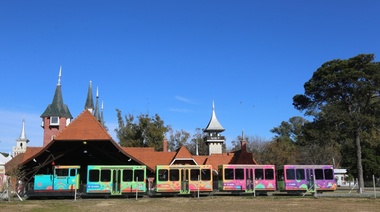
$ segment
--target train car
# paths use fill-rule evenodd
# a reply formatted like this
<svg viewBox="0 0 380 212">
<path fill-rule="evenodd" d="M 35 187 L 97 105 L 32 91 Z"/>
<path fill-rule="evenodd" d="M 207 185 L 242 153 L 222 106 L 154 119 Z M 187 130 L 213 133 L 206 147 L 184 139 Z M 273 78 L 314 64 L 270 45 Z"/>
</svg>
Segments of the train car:
<svg viewBox="0 0 380 212">
<path fill-rule="evenodd" d="M 218 182 L 219 191 L 223 192 L 240 193 L 244 193 L 265 194 L 268 192 L 275 191 L 276 187 L 275 166 L 273 165 L 259 165 L 237 164 L 229 164 L 227 165 L 219 165 L 218 168 L 219 179 Z"/>
<path fill-rule="evenodd" d="M 85 196 L 122 196 L 142 195 L 146 193 L 146 166 L 140 165 L 131 166 L 119 165 L 89 165 L 87 169 L 87 182 Z"/>
<path fill-rule="evenodd" d="M 52 166 L 52 174 L 38 174 L 34 176 L 34 180 L 33 187 L 27 194 L 29 196 L 39 197 L 40 196 L 59 196 L 63 197 L 68 196 L 74 196 L 76 192 L 75 190 L 79 188 L 79 172 L 80 166 L 75 165 L 57 166 Z"/>
<path fill-rule="evenodd" d="M 277 187 L 279 191 L 284 192 L 291 193 L 295 193 L 316 192 L 321 193 L 325 191 L 335 191 L 337 186 L 334 176 L 334 171 L 332 165 L 285 165 L 277 168 Z"/>
<path fill-rule="evenodd" d="M 213 190 L 212 167 L 211 165 L 157 165 L 156 168 L 156 173 L 154 194 L 169 195 L 180 195 L 193 194 L 197 192 L 204 194 L 205 193 L 211 193 Z"/>
</svg>

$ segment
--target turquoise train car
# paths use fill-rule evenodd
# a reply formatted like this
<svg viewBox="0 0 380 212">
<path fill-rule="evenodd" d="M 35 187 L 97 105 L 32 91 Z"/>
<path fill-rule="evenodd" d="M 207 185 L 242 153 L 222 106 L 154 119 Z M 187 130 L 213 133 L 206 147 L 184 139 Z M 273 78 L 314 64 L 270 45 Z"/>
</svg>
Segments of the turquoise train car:
<svg viewBox="0 0 380 212">
<path fill-rule="evenodd" d="M 30 196 L 71 196 L 75 195 L 75 190 L 79 188 L 79 178 L 80 180 L 79 172 L 80 166 L 72 165 L 68 165 L 64 166 L 53 166 L 52 174 L 39 174 L 34 176 L 34 182 L 33 189 L 29 195 Z"/>
<path fill-rule="evenodd" d="M 48 174 L 36 174 L 32 185 L 28 189 L 26 193 L 28 197 L 73 197 L 78 194 L 83 197 L 92 196 L 108 197 L 111 196 L 123 196 L 142 195 L 146 193 L 146 166 L 140 165 L 89 165 L 85 167 L 82 167 L 78 165 L 58 165 L 52 167 Z"/>
<path fill-rule="evenodd" d="M 113 196 L 122 195 L 126 196 L 135 195 L 141 195 L 146 193 L 146 166 L 135 166 L 113 165 L 89 165 L 87 168 L 87 175 L 86 196 Z"/>
</svg>

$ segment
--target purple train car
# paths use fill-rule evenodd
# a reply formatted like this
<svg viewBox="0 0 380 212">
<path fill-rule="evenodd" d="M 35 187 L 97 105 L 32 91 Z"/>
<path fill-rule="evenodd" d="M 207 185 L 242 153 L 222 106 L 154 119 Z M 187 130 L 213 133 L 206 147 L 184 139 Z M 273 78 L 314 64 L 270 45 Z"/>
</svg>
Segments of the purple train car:
<svg viewBox="0 0 380 212">
<path fill-rule="evenodd" d="M 285 165 L 277 168 L 277 189 L 282 192 L 293 193 L 315 192 L 321 193 L 327 191 L 335 191 L 337 186 L 334 176 L 334 171 L 332 165 Z"/>
</svg>

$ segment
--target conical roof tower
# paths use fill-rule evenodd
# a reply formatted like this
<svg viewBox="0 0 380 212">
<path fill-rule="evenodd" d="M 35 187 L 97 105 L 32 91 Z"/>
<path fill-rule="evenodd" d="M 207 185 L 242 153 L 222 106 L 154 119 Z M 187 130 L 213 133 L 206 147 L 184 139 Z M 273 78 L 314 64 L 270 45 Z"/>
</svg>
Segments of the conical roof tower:
<svg viewBox="0 0 380 212">
<path fill-rule="evenodd" d="M 67 126 L 70 122 L 73 117 L 72 116 L 67 105 L 64 104 L 62 94 L 61 88 L 61 84 L 62 66 L 61 66 L 59 71 L 58 80 L 52 103 L 47 106 L 46 110 L 42 113 L 41 117 L 43 121 L 42 126 L 44 129 L 44 138 L 43 142 L 44 146 L 51 141 L 56 134 Z"/>
<path fill-rule="evenodd" d="M 214 154 L 222 154 L 223 150 L 222 148 L 223 144 L 225 141 L 225 137 L 219 134 L 225 130 L 219 122 L 217 118 L 216 117 L 214 103 L 213 101 L 212 108 L 212 115 L 210 120 L 207 126 L 204 130 L 204 131 L 206 135 L 204 138 L 204 140 L 209 148 L 208 147 L 208 151 L 209 155 Z"/>
<path fill-rule="evenodd" d="M 92 90 L 92 83 L 90 80 L 89 84 L 87 96 L 85 104 L 85 107 L 84 108 L 88 110 L 92 113 L 93 113 L 94 107 L 93 95 Z"/>
</svg>

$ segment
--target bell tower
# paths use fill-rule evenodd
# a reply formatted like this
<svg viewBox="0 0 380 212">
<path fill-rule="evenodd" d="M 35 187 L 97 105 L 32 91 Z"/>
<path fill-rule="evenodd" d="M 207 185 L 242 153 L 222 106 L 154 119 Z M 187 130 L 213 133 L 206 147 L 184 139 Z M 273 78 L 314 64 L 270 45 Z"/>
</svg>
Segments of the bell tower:
<svg viewBox="0 0 380 212">
<path fill-rule="evenodd" d="M 13 151 L 12 153 L 13 157 L 14 157 L 20 153 L 24 153 L 26 151 L 27 145 L 27 144 L 29 141 L 26 136 L 25 129 L 25 120 L 23 120 L 22 123 L 22 127 L 21 132 L 19 137 L 16 141 L 16 145 L 17 146 L 13 147 Z"/>
<path fill-rule="evenodd" d="M 61 85 L 61 81 L 62 67 L 60 67 L 58 78 L 58 82 L 56 88 L 52 103 L 48 105 L 46 109 L 40 117 L 42 118 L 42 127 L 44 130 L 43 146 L 46 146 L 50 141 L 54 139 L 54 136 L 64 129 L 66 126 L 70 124 L 72 118 L 73 118 L 69 110 L 67 105 L 64 104 L 62 96 Z"/>
<path fill-rule="evenodd" d="M 217 119 L 215 114 L 214 103 L 213 101 L 212 110 L 212 115 L 210 120 L 207 126 L 204 130 L 205 134 L 204 140 L 206 143 L 208 147 L 208 153 L 209 155 L 214 154 L 222 154 L 223 152 L 223 144 L 225 141 L 225 137 L 219 134 L 225 130 L 221 125 Z"/>
</svg>

